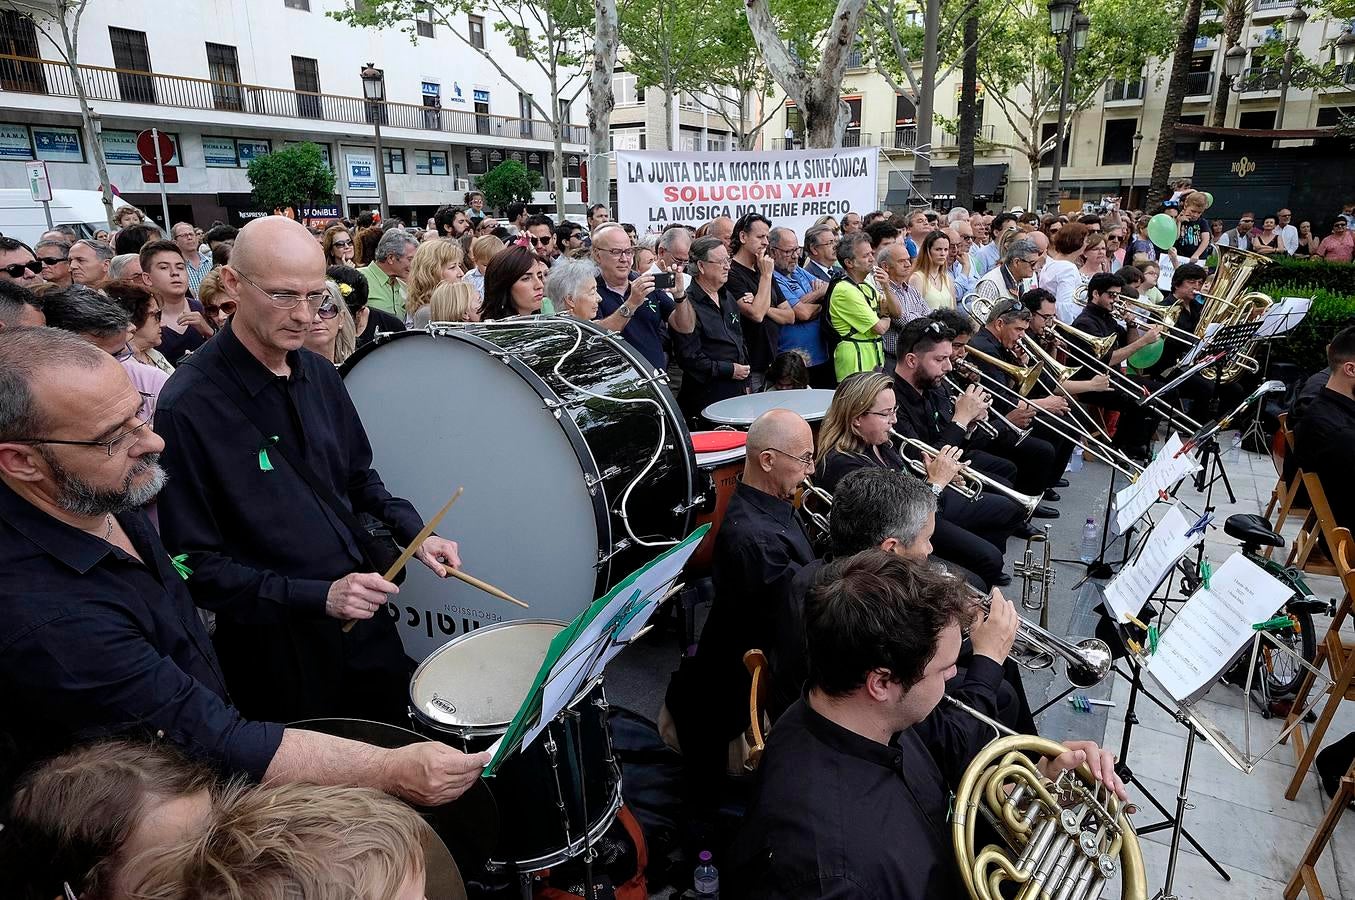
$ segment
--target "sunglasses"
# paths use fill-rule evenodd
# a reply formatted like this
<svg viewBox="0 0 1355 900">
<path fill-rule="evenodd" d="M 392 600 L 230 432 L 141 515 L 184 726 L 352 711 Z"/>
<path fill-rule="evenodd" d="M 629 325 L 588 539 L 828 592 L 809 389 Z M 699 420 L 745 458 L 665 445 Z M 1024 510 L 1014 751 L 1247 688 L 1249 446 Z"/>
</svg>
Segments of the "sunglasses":
<svg viewBox="0 0 1355 900">
<path fill-rule="evenodd" d="M 349 240 L 336 240 L 332 242 L 332 246 L 337 247 L 353 247 L 353 241 Z"/>
<path fill-rule="evenodd" d="M 529 239 L 532 245 L 537 246 L 545 246 L 549 244 L 551 239 L 549 236 L 545 237 L 532 236 L 528 235 Z"/>
<path fill-rule="evenodd" d="M 26 271 L 36 274 L 40 273 L 44 267 L 43 261 L 36 259 L 26 263 L 17 263 L 4 266 L 0 271 L 3 271 L 11 278 L 17 279 L 22 277 Z"/>
<path fill-rule="evenodd" d="M 45 266 L 55 266 L 68 261 L 68 257 L 38 257 L 37 261 L 41 263 Z"/>
</svg>

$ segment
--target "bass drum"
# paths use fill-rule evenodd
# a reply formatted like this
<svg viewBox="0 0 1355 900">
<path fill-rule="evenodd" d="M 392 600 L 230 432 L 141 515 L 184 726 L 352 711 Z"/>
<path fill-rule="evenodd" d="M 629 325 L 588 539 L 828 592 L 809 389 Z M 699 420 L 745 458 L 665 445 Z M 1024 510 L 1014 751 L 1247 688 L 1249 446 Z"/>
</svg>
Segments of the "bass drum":
<svg viewBox="0 0 1355 900">
<path fill-rule="evenodd" d="M 474 324 L 436 324 L 425 331 L 403 332 L 365 346 L 344 367 L 345 383 L 370 439 L 375 467 L 389 491 L 412 502 L 425 519 L 440 509 L 459 485 L 466 491 L 437 530 L 458 542 L 465 570 L 531 605 L 526 611 L 453 580 L 441 581 L 422 565 L 411 565 L 398 595 L 387 604 L 387 613 L 398 618 L 407 652 L 418 661 L 453 637 L 487 624 L 528 617 L 569 621 L 622 577 L 689 533 L 699 490 L 690 438 L 665 379 L 620 338 L 587 322 L 566 318 L 538 318 Z"/>
</svg>

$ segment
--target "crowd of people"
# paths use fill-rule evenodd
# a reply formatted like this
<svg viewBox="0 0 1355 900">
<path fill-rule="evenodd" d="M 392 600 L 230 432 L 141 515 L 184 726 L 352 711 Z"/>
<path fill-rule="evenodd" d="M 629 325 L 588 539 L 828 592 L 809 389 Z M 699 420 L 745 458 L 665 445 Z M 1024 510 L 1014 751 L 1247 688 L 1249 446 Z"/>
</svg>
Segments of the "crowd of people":
<svg viewBox="0 0 1355 900">
<path fill-rule="evenodd" d="M 378 574 L 424 526 L 415 508 L 383 486 L 366 433 L 336 368 L 381 335 L 438 324 L 568 315 L 620 336 L 643 366 L 668 375 L 693 429 L 712 402 L 749 393 L 817 387 L 835 392 L 819 429 L 784 409 L 763 414 L 748 431 L 744 470 L 715 543 L 712 610 L 696 649 L 673 675 L 659 728 L 683 756 L 694 822 L 714 815 L 729 799 L 727 775 L 748 720 L 746 650 L 770 650 L 773 730 L 760 781 L 728 856 L 735 896 L 818 896 L 855 887 L 879 897 L 959 896 L 944 824 L 948 792 L 992 730 L 942 703 L 943 691 L 1025 733 L 1035 728 L 1011 651 L 1018 618 L 1003 596 L 1008 538 L 1037 535 L 1032 518 L 1054 518 L 1079 434 L 1101 434 L 1106 458 L 1126 466 L 1147 460 L 1158 424 L 1176 408 L 1199 413 L 1218 386 L 1193 378 L 1149 408 L 1129 400 L 1115 378 L 1153 391 L 1173 372 L 1185 349 L 1164 339 L 1163 318 L 1193 331 L 1213 245 L 1351 261 L 1347 217 L 1319 242 L 1286 211 L 1215 234 L 1202 193 L 1185 189 L 1163 208 L 1179 222 L 1174 246 L 1153 247 L 1144 217 L 1115 210 L 1074 216 L 922 210 L 822 218 L 802 233 L 754 212 L 640 236 L 595 203 L 584 227 L 511 205 L 495 220 L 477 194 L 415 228 L 368 213 L 319 228 L 272 216 L 238 228 L 174 223 L 168 237 L 129 207 L 102 240 L 58 226 L 32 246 L 0 236 L 0 660 L 5 691 L 0 796 L 10 798 L 2 843 L 28 897 L 421 896 L 427 828 L 403 803 L 444 804 L 468 790 L 489 758 L 432 741 L 389 750 L 286 725 L 331 716 L 405 724 L 411 662 L 383 605 L 400 587 Z M 1331 377 L 1308 425 L 1350 431 L 1355 358 L 1348 333 L 1333 344 Z M 834 497 L 828 533 L 812 541 L 794 506 L 806 477 Z M 1080 765 L 1123 799 L 1109 753 L 1076 741 L 1044 771 Z M 439 577 L 461 564 L 457 542 L 434 533 L 415 558 Z M 991 486 L 975 501 L 956 489 L 969 476 Z M 853 815 L 868 800 L 879 817 Z"/>
</svg>

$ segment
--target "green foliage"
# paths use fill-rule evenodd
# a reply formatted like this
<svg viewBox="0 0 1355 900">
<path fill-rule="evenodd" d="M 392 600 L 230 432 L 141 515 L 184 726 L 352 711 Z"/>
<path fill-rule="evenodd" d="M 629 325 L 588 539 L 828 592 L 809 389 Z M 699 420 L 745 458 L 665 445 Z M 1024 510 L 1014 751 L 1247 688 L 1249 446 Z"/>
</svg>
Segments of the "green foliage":
<svg viewBox="0 0 1355 900">
<path fill-rule="evenodd" d="M 335 174 L 324 161 L 321 148 L 311 141 L 287 146 L 251 161 L 247 170 L 255 201 L 265 211 L 290 207 L 298 208 L 332 200 L 335 187 Z"/>
<path fill-rule="evenodd" d="M 1325 348 L 1335 334 L 1343 328 L 1355 323 L 1355 266 L 1318 260 L 1272 258 L 1272 264 L 1259 270 L 1248 284 L 1248 289 L 1262 292 L 1277 300 L 1286 296 L 1312 297 L 1313 305 L 1305 319 L 1282 339 L 1272 343 L 1272 359 L 1296 364 L 1309 373 L 1326 367 Z"/>
<path fill-rule="evenodd" d="M 1281 285 L 1286 289 L 1296 284 L 1305 285 L 1337 294 L 1355 298 L 1355 267 L 1349 264 L 1329 262 L 1319 259 L 1294 259 L 1286 257 L 1273 257 L 1271 265 L 1263 267 L 1253 275 L 1247 287 L 1275 296 Z M 1296 296 L 1308 296 L 1305 292 Z"/>
<path fill-rule="evenodd" d="M 542 181 L 540 174 L 527 169 L 523 164 L 514 160 L 508 160 L 499 164 L 478 179 L 476 186 L 484 195 L 487 206 L 501 210 L 513 201 L 530 202 L 533 193 L 540 188 Z"/>
</svg>

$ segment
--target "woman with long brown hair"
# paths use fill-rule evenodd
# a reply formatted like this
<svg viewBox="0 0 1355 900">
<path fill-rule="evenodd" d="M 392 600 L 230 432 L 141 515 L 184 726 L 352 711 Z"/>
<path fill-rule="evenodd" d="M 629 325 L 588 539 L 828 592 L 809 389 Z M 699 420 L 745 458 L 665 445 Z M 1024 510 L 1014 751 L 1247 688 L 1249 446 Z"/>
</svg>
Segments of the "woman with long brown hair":
<svg viewBox="0 0 1355 900">
<path fill-rule="evenodd" d="M 1037 275 L 1038 286 L 1054 293 L 1058 319 L 1069 324 L 1081 314 L 1082 308 L 1076 304 L 1078 289 L 1082 283 L 1079 273 L 1083 260 L 1083 251 L 1090 231 L 1087 226 L 1078 222 L 1070 222 L 1062 227 L 1053 240 L 1043 268 Z"/>
<path fill-rule="evenodd" d="M 526 247 L 515 245 L 507 248 L 494 256 L 486 267 L 481 315 L 483 321 L 541 314 L 544 295 L 544 280 L 548 265 L 541 257 Z"/>
<path fill-rule="evenodd" d="M 323 234 L 321 243 L 326 259 L 326 266 L 337 265 L 354 266 L 355 244 L 352 234 L 342 225 L 335 224 L 329 227 Z"/>
<path fill-rule="evenodd" d="M 954 281 L 949 270 L 950 240 L 944 232 L 934 231 L 926 236 L 914 262 L 914 271 L 908 282 L 925 300 L 930 309 L 955 309 L 957 299 Z"/>
</svg>

